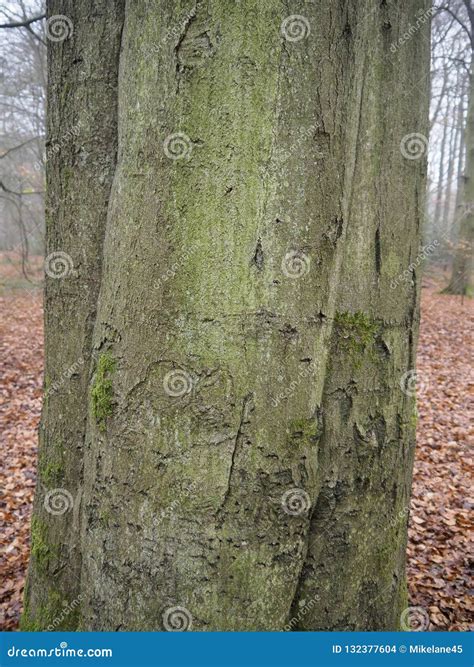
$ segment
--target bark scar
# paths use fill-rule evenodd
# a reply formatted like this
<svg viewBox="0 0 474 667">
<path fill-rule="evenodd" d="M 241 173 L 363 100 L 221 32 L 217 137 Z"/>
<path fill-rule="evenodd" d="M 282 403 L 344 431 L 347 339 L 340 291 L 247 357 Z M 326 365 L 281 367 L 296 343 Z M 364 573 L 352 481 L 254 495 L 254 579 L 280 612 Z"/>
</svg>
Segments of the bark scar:
<svg viewBox="0 0 474 667">
<path fill-rule="evenodd" d="M 235 471 L 235 464 L 238 452 L 239 452 L 243 436 L 243 428 L 245 423 L 248 423 L 248 416 L 249 410 L 253 401 L 253 393 L 248 393 L 243 399 L 240 419 L 234 442 L 231 458 L 226 491 L 218 513 L 221 514 L 230 496 L 232 485 L 232 481 Z"/>
<path fill-rule="evenodd" d="M 262 270 L 264 263 L 264 255 L 261 240 L 259 237 L 257 244 L 255 252 L 252 261 L 258 270 Z"/>
</svg>

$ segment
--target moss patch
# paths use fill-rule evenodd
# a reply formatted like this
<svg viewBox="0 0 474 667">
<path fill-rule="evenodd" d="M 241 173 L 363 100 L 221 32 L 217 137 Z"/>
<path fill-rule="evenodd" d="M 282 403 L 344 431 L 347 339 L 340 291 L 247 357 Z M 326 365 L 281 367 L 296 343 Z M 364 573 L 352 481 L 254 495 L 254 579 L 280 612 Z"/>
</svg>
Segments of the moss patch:
<svg viewBox="0 0 474 667">
<path fill-rule="evenodd" d="M 115 370 L 116 366 L 116 362 L 109 353 L 103 353 L 99 358 L 97 365 L 95 379 L 91 392 L 92 406 L 93 414 L 99 426 L 99 430 L 105 430 L 107 417 L 111 416 L 113 409 L 113 398 L 112 381 L 111 376 Z"/>
<path fill-rule="evenodd" d="M 20 620 L 20 631 L 43 631 L 48 629 L 52 631 L 67 630 L 75 630 L 78 626 L 80 614 L 79 598 L 72 603 L 68 603 L 57 590 L 53 590 L 49 592 L 46 602 L 40 606 L 34 617 L 31 613 L 29 605 L 25 603 L 25 608 Z"/>
<path fill-rule="evenodd" d="M 317 444 L 321 435 L 321 429 L 317 418 L 316 417 L 309 419 L 296 419 L 291 422 L 289 427 L 290 437 L 290 441 L 294 444 L 299 444 L 302 448 L 307 447 L 311 449 L 311 446 Z"/>
<path fill-rule="evenodd" d="M 45 485 L 49 487 L 57 485 L 63 477 L 63 467 L 61 463 L 53 462 L 42 462 L 39 466 L 39 475 L 42 481 Z"/>
<path fill-rule="evenodd" d="M 32 618 L 30 612 L 25 609 L 20 618 L 19 625 L 19 630 L 25 632 L 36 632 L 42 630 L 39 623 Z"/>
<path fill-rule="evenodd" d="M 48 562 L 55 553 L 55 548 L 48 544 L 46 537 L 47 532 L 46 525 L 37 518 L 34 515 L 31 522 L 31 554 L 35 559 L 40 570 L 46 570 Z"/>
<path fill-rule="evenodd" d="M 352 313 L 348 312 L 336 312 L 334 321 L 336 332 L 336 344 L 343 350 L 349 353 L 353 359 L 356 367 L 360 367 L 363 356 L 369 352 L 372 358 L 375 358 L 374 346 L 379 329 L 379 325 L 373 320 L 363 313 L 359 312 Z"/>
<path fill-rule="evenodd" d="M 110 511 L 107 509 L 101 512 L 99 516 L 99 521 L 100 523 L 103 527 L 108 528 L 110 524 L 111 519 L 111 515 Z"/>
</svg>

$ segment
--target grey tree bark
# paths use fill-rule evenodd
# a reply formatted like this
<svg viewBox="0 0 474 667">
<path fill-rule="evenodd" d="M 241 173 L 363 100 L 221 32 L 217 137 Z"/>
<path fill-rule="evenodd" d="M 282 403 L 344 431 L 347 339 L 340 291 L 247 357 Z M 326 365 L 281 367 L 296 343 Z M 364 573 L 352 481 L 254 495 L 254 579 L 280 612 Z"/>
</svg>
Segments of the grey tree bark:
<svg viewBox="0 0 474 667">
<path fill-rule="evenodd" d="M 443 231 L 441 221 L 442 210 L 445 204 L 445 175 L 446 159 L 445 159 L 449 130 L 448 120 L 445 116 L 443 124 L 443 131 L 441 145 L 437 187 L 435 209 L 434 214 L 433 227 L 436 234 L 441 236 Z"/>
<path fill-rule="evenodd" d="M 474 91 L 473 82 L 474 74 L 471 68 L 469 87 L 469 98 L 466 121 L 465 140 L 466 159 L 461 192 L 461 201 L 456 212 L 458 219 L 459 232 L 450 281 L 444 292 L 449 294 L 472 295 L 473 283 L 473 258 L 474 236 Z"/>
<path fill-rule="evenodd" d="M 455 172 L 456 159 L 457 155 L 458 135 L 458 127 L 457 123 L 460 119 L 461 112 L 459 111 L 462 102 L 459 102 L 458 105 L 456 122 L 450 129 L 448 159 L 448 164 L 446 180 L 446 188 L 442 218 L 442 228 L 443 238 L 448 238 L 450 234 L 450 225 L 452 221 L 452 217 L 451 213 L 452 207 L 452 189 Z"/>
<path fill-rule="evenodd" d="M 474 8 L 471 3 L 465 0 L 464 5 L 467 12 L 468 21 L 463 26 L 469 37 L 470 43 L 470 73 L 468 85 L 468 105 L 466 118 L 465 139 L 465 148 L 466 152 L 465 167 L 461 192 L 461 203 L 457 210 L 459 231 L 450 282 L 443 292 L 449 294 L 468 295 L 472 296 L 473 285 L 474 243 Z M 457 17 L 458 23 L 461 18 Z"/>
<path fill-rule="evenodd" d="M 46 294 L 47 388 L 82 358 L 71 379 L 48 395 L 41 425 L 40 468 L 32 530 L 32 551 L 23 627 L 104 630 L 157 630 L 180 626 L 194 630 L 395 629 L 406 605 L 405 552 L 415 426 L 412 381 L 418 326 L 419 268 L 411 269 L 411 281 L 397 280 L 418 255 L 426 173 L 424 157 L 413 154 L 413 133 L 427 135 L 429 39 L 427 21 L 409 40 L 403 37 L 429 3 L 422 0 L 303 3 L 299 16 L 282 0 L 222 0 L 125 2 L 49 0 L 48 15 L 66 14 L 75 26 L 71 38 L 49 44 L 49 141 L 54 142 L 69 124 L 83 119 L 82 131 L 48 163 L 48 250 L 68 253 L 75 267 L 60 279 L 48 277 Z"/>
</svg>

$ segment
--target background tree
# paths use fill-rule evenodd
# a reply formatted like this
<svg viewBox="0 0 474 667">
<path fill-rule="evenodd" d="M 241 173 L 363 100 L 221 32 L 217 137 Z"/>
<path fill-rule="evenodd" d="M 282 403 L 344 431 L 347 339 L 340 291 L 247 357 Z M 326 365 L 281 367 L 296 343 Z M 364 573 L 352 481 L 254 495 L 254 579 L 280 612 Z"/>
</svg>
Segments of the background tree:
<svg viewBox="0 0 474 667">
<path fill-rule="evenodd" d="M 429 4 L 421 0 L 379 3 L 373 0 L 307 3 L 296 17 L 281 0 L 183 3 L 159 0 L 142 3 L 49 0 L 48 19 L 62 17 L 65 38 L 48 42 L 48 142 L 61 146 L 47 161 L 47 256 L 52 260 L 47 270 L 45 399 L 40 438 L 39 477 L 32 527 L 32 552 L 23 628 L 44 629 L 60 616 L 62 628 L 103 630 L 188 629 L 394 629 L 406 605 L 405 578 L 406 523 L 414 445 L 413 373 L 418 325 L 419 270 L 416 266 L 424 204 L 429 66 Z M 392 283 L 410 266 L 411 282 Z M 67 373 L 71 379 L 64 391 L 53 390 Z"/>
<path fill-rule="evenodd" d="M 5 4 L 0 9 L 0 33 L 2 37 L 0 48 L 0 115 L 1 119 L 0 136 L 0 250 L 13 250 L 13 255 L 3 255 L 4 259 L 14 260 L 17 254 L 21 259 L 21 268 L 25 277 L 31 278 L 28 262 L 29 254 L 42 254 L 44 249 L 44 202 L 43 198 L 44 168 L 44 154 L 46 78 L 46 40 L 43 3 L 36 0 L 21 1 Z"/>
<path fill-rule="evenodd" d="M 441 146 L 431 151 L 432 166 L 438 170 L 434 213 L 432 225 L 432 236 L 440 238 L 445 249 L 453 256 L 451 278 L 445 293 L 466 295 L 470 290 L 472 278 L 472 251 L 474 222 L 472 216 L 472 196 L 471 187 L 473 163 L 469 143 L 474 121 L 472 101 L 473 25 L 474 11 L 471 0 L 452 0 L 437 7 L 433 26 L 434 46 L 432 52 L 433 93 L 432 98 L 432 127 L 430 142 Z M 442 130 L 441 135 L 438 127 L 441 122 Z M 447 84 L 450 79 L 453 85 Z"/>
</svg>

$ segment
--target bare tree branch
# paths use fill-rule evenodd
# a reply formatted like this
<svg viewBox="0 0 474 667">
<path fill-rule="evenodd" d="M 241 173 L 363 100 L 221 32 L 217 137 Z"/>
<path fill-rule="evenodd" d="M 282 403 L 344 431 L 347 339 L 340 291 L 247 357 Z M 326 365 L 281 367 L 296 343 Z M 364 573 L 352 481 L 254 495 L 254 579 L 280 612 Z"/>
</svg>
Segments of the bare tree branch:
<svg viewBox="0 0 474 667">
<path fill-rule="evenodd" d="M 44 191 L 23 191 L 19 192 L 12 190 L 9 188 L 0 180 L 0 189 L 9 194 L 12 194 L 17 196 L 32 195 L 37 195 L 44 194 Z"/>
<path fill-rule="evenodd" d="M 0 28 L 5 28 L 9 29 L 14 28 L 24 28 L 37 40 L 44 45 L 47 45 L 42 38 L 32 29 L 31 24 L 32 24 L 46 18 L 46 14 L 42 14 L 27 18 L 23 19 L 25 20 L 13 21 L 8 23 L 0 24 Z"/>
<path fill-rule="evenodd" d="M 33 137 L 7 150 L 2 154 L 0 155 L 0 159 L 4 158 L 9 154 L 21 148 L 31 142 L 35 141 L 40 138 L 38 137 Z"/>
<path fill-rule="evenodd" d="M 445 6 L 436 7 L 436 11 L 444 11 L 448 13 L 461 27 L 465 31 L 469 38 L 471 44 L 474 48 L 474 36 L 471 31 L 468 27 L 461 19 L 450 7 Z M 465 2 L 465 3 L 467 7 L 467 3 Z"/>
<path fill-rule="evenodd" d="M 465 6 L 468 14 L 471 25 L 471 33 L 474 33 L 474 9 L 472 5 L 472 0 L 463 0 Z"/>
<path fill-rule="evenodd" d="M 0 24 L 0 28 L 16 28 L 23 27 L 27 28 L 33 23 L 40 20 L 44 19 L 46 16 L 46 14 L 42 14 L 20 21 L 15 21 L 8 23 Z"/>
</svg>

